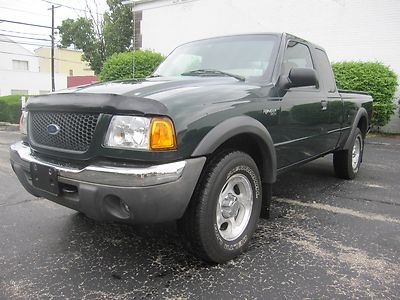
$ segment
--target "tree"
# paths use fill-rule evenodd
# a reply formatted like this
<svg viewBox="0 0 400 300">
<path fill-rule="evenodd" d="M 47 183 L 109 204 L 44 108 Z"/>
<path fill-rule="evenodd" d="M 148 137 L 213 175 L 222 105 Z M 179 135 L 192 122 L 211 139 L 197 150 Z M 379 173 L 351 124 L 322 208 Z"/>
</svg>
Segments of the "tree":
<svg viewBox="0 0 400 300">
<path fill-rule="evenodd" d="M 115 53 L 125 52 L 131 48 L 131 44 L 133 36 L 133 21 L 132 12 L 130 6 L 124 5 L 121 4 L 121 0 L 107 0 L 107 3 L 111 11 L 104 15 L 104 28 L 103 32 L 106 43 L 105 42 L 106 57 L 108 57 Z"/>
<path fill-rule="evenodd" d="M 84 17 L 81 17 L 75 20 L 71 19 L 62 20 L 62 25 L 58 27 L 61 37 L 60 46 L 65 48 L 74 45 L 74 47 L 83 51 L 83 60 L 87 61 L 96 74 L 100 73 L 105 57 L 105 50 L 104 40 L 95 34 L 93 23 L 91 20 Z"/>
<path fill-rule="evenodd" d="M 130 50 L 133 32 L 132 27 L 132 13 L 129 6 L 122 5 L 122 0 L 106 0 L 110 10 L 102 16 L 97 12 L 93 12 L 86 1 L 87 12 L 87 16 L 74 19 L 69 19 L 63 20 L 61 25 L 58 28 L 61 39 L 59 45 L 62 47 L 68 47 L 72 46 L 83 51 L 83 60 L 87 61 L 96 74 L 100 73 L 105 59 L 115 53 Z"/>
</svg>

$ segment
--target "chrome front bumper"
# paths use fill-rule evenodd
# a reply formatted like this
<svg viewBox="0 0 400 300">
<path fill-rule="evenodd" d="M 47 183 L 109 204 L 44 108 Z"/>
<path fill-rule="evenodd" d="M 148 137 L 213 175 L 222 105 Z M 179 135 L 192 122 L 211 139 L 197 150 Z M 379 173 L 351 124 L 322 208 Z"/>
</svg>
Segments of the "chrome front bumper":
<svg viewBox="0 0 400 300">
<path fill-rule="evenodd" d="M 61 178 L 66 178 L 83 182 L 106 185 L 129 187 L 142 187 L 173 182 L 179 179 L 182 175 L 187 163 L 186 161 L 182 161 L 166 164 L 144 167 L 112 166 L 114 165 L 90 165 L 81 169 L 63 164 L 59 164 L 44 160 L 33 155 L 30 147 L 20 142 L 10 146 L 11 155 L 14 155 L 14 160 L 19 160 L 28 163 L 36 163 L 55 168 Z"/>
<path fill-rule="evenodd" d="M 143 167 L 133 167 L 126 164 L 95 164 L 80 168 L 69 164 L 61 163 L 35 156 L 26 144 L 19 142 L 10 147 L 10 159 L 13 169 L 24 188 L 34 196 L 43 197 L 62 205 L 84 213 L 89 217 L 102 221 L 119 221 L 131 223 L 152 223 L 176 220 L 182 217 L 191 198 L 205 163 L 206 157 L 200 157 L 172 163 Z M 56 170 L 60 192 L 55 194 L 37 187 L 32 184 L 31 163 L 44 165 Z"/>
</svg>

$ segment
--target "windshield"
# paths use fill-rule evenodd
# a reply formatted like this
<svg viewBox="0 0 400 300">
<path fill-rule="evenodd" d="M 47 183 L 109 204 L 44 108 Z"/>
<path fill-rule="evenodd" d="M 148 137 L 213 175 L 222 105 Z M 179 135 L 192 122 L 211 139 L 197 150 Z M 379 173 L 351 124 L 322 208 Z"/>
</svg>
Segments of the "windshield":
<svg viewBox="0 0 400 300">
<path fill-rule="evenodd" d="M 274 61 L 274 56 L 277 46 L 277 36 L 271 35 L 243 35 L 210 39 L 193 42 L 183 45 L 175 49 L 158 68 L 155 72 L 153 76 L 220 76 L 237 75 L 246 79 L 260 79 L 263 77 L 270 78 Z"/>
</svg>

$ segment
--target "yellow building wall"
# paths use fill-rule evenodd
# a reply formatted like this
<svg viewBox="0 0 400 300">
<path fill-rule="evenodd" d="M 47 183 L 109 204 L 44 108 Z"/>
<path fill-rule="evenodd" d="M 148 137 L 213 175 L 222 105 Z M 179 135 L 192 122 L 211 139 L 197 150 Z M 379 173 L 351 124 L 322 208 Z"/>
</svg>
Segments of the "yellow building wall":
<svg viewBox="0 0 400 300">
<path fill-rule="evenodd" d="M 81 58 L 83 53 L 81 51 L 62 48 L 55 48 L 55 73 L 63 73 L 68 75 L 66 76 L 89 76 L 94 75 L 94 71 L 92 71 L 88 63 L 84 62 Z M 39 64 L 39 72 L 51 72 L 51 48 L 39 48 L 35 50 L 35 54 L 38 56 Z"/>
</svg>

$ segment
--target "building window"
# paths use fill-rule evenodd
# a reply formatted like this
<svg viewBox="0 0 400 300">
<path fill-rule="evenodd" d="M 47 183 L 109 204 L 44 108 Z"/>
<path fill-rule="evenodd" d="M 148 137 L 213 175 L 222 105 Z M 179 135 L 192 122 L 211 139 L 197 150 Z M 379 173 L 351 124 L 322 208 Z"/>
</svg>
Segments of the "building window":
<svg viewBox="0 0 400 300">
<path fill-rule="evenodd" d="M 26 72 L 29 68 L 28 69 L 29 64 L 28 66 L 28 61 L 18 60 L 12 60 L 13 70 L 26 70 Z"/>
<path fill-rule="evenodd" d="M 28 95 L 28 90 L 16 90 L 12 89 L 11 91 L 11 95 Z"/>
<path fill-rule="evenodd" d="M 73 76 L 73 69 L 70 69 L 69 72 L 69 76 Z"/>
<path fill-rule="evenodd" d="M 143 14 L 142 11 L 138 11 L 134 12 L 134 19 L 135 21 L 133 25 L 134 45 L 133 44 L 134 49 L 140 49 L 142 46 L 141 22 L 143 18 Z"/>
</svg>

